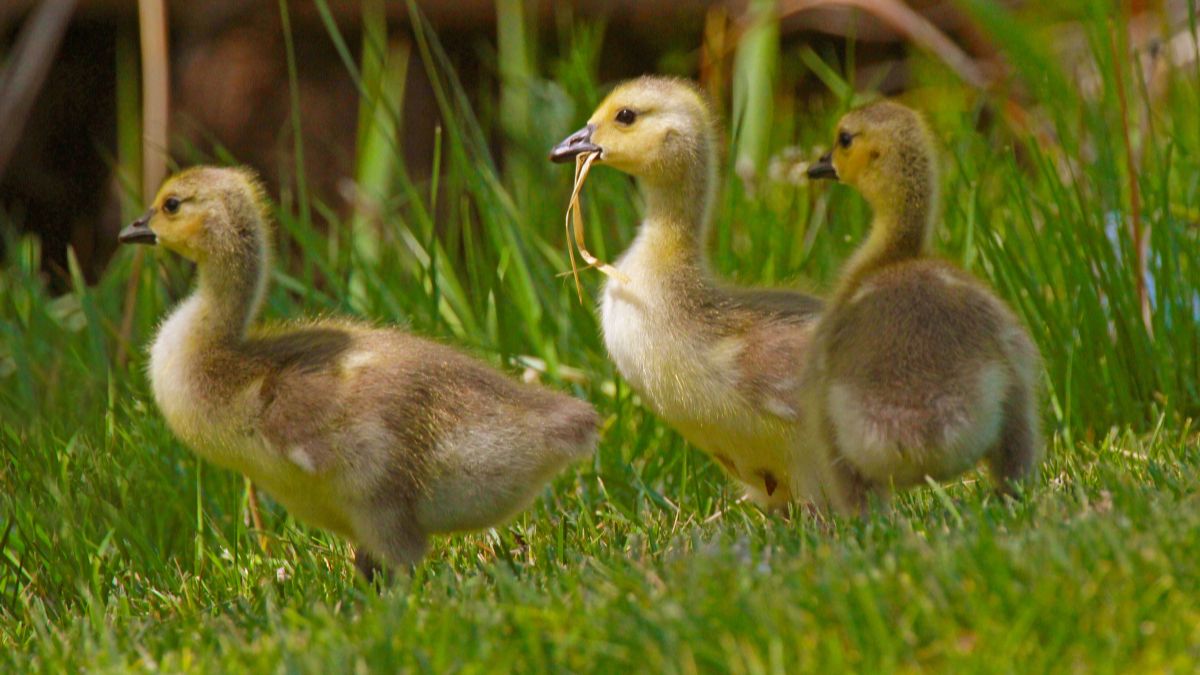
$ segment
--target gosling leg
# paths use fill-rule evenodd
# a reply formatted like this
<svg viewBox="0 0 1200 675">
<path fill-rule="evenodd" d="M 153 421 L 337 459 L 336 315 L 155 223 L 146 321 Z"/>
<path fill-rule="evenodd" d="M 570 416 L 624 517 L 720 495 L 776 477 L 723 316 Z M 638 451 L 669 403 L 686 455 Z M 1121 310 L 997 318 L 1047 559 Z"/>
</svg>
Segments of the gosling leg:
<svg viewBox="0 0 1200 675">
<path fill-rule="evenodd" d="M 822 410 L 816 432 L 820 437 L 821 443 L 827 450 L 827 461 L 829 461 L 834 483 L 834 505 L 842 514 L 864 517 L 869 514 L 871 495 L 876 491 L 874 487 L 850 462 L 843 452 L 837 440 L 836 430 L 826 411 Z"/>
<path fill-rule="evenodd" d="M 250 522 L 256 533 L 256 538 L 260 548 L 264 556 L 269 555 L 269 541 L 266 535 L 260 512 L 256 486 L 249 478 L 245 478 L 245 482 L 247 498 L 247 509 Z"/>
<path fill-rule="evenodd" d="M 385 584 L 389 581 L 391 576 L 388 569 L 375 558 L 360 547 L 356 547 L 354 555 L 354 563 L 356 568 L 368 584 L 373 584 L 378 580 Z"/>
<path fill-rule="evenodd" d="M 428 549 L 428 537 L 416 527 L 409 510 L 403 506 L 371 504 L 371 511 L 358 520 L 355 528 L 359 545 L 355 547 L 355 565 L 368 581 L 373 580 L 382 568 L 385 572 L 384 579 L 390 578 L 389 571 L 420 563 Z"/>
</svg>

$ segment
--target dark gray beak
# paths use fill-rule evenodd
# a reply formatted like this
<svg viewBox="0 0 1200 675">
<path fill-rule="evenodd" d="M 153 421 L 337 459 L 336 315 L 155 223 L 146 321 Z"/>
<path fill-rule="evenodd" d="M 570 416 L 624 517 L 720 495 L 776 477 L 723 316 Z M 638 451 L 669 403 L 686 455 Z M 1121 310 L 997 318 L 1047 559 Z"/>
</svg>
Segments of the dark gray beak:
<svg viewBox="0 0 1200 675">
<path fill-rule="evenodd" d="M 826 153 L 808 167 L 807 173 L 808 179 L 828 179 L 836 181 L 838 180 L 837 172 L 832 163 L 831 158 L 831 153 Z"/>
<path fill-rule="evenodd" d="M 589 124 L 583 128 L 570 135 L 551 150 L 549 158 L 552 162 L 561 163 L 572 161 L 578 155 L 597 151 L 601 149 L 590 141 L 595 128 L 595 124 Z"/>
<path fill-rule="evenodd" d="M 149 223 L 155 212 L 155 209 L 151 208 L 139 218 L 119 232 L 118 237 L 118 241 L 123 244 L 142 244 L 155 245 L 157 242 L 157 237 L 153 230 L 149 227 Z"/>
</svg>

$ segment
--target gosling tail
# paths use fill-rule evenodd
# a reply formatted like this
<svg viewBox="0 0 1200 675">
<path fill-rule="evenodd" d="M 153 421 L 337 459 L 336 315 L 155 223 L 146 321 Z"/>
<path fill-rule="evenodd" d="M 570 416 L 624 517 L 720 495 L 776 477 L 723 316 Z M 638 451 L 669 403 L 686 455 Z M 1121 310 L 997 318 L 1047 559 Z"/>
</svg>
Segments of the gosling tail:
<svg viewBox="0 0 1200 675">
<path fill-rule="evenodd" d="M 591 454 L 595 449 L 598 441 L 600 417 L 590 404 L 575 398 L 559 396 L 551 407 L 545 414 L 545 421 L 550 442 L 571 459 L 578 459 Z"/>
</svg>

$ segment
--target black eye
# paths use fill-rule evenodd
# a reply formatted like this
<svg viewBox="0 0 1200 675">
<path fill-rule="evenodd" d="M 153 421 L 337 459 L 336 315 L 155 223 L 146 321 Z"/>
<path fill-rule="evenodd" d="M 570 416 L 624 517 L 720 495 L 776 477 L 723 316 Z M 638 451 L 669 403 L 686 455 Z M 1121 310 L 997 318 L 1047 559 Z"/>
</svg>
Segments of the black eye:
<svg viewBox="0 0 1200 675">
<path fill-rule="evenodd" d="M 179 199 L 174 197 L 170 197 L 163 201 L 163 211 L 168 214 L 173 214 L 177 212 L 181 203 Z"/>
<path fill-rule="evenodd" d="M 618 123 L 627 126 L 633 124 L 638 114 L 632 110 L 624 107 L 623 109 L 619 110 L 615 118 Z"/>
<path fill-rule="evenodd" d="M 838 144 L 843 148 L 849 148 L 851 144 L 853 139 L 853 135 L 845 131 L 841 131 L 838 135 L 837 140 Z"/>
</svg>

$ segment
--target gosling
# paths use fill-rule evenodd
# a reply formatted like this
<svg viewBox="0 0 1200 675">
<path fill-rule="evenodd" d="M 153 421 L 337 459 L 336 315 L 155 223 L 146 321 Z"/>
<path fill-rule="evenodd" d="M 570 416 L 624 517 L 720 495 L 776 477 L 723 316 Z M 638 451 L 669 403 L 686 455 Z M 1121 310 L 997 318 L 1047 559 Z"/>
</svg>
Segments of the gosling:
<svg viewBox="0 0 1200 675">
<path fill-rule="evenodd" d="M 600 305 L 605 344 L 618 370 L 649 407 L 747 488 L 747 496 L 770 511 L 794 501 L 826 505 L 827 466 L 801 445 L 801 390 L 797 366 L 807 358 L 816 318 L 823 307 L 820 299 L 794 291 L 728 287 L 715 281 L 709 270 L 704 246 L 718 185 L 718 142 L 715 116 L 698 87 L 684 80 L 648 76 L 622 83 L 599 105 L 585 126 L 552 149 L 550 160 L 564 162 L 586 153 L 600 153 L 597 162 L 637 177 L 645 202 L 645 214 L 635 240 L 614 265 L 620 273 L 607 279 Z"/>
<path fill-rule="evenodd" d="M 270 234 L 264 193 L 258 178 L 246 169 L 197 167 L 167 179 L 147 213 L 120 233 L 121 243 L 159 244 L 197 263 L 198 289 L 162 323 L 150 353 L 149 374 L 156 402 L 172 431 L 201 457 L 217 465 L 244 473 L 299 519 L 356 542 L 355 563 L 370 578 L 384 562 L 396 567 L 418 562 L 426 552 L 429 535 L 484 528 L 498 524 L 530 504 L 545 482 L 564 466 L 591 453 L 597 441 L 597 416 L 590 404 L 537 386 L 521 384 L 446 346 L 401 332 L 337 319 L 255 328 L 267 283 Z"/>
<path fill-rule="evenodd" d="M 937 157 L 931 132 L 917 112 L 893 102 L 882 102 L 849 113 L 840 121 L 833 150 L 809 167 L 809 178 L 838 180 L 858 190 L 874 213 L 869 237 L 848 262 L 817 329 L 805 380 L 813 443 L 828 452 L 840 489 L 840 506 L 848 512 L 862 512 L 872 494 L 886 498 L 892 489 L 954 478 L 986 458 L 999 490 L 1006 491 L 1036 468 L 1042 454 L 1036 384 L 1041 361 L 1037 349 L 1013 313 L 982 282 L 948 262 L 930 257 L 930 240 L 939 206 Z"/>
</svg>

